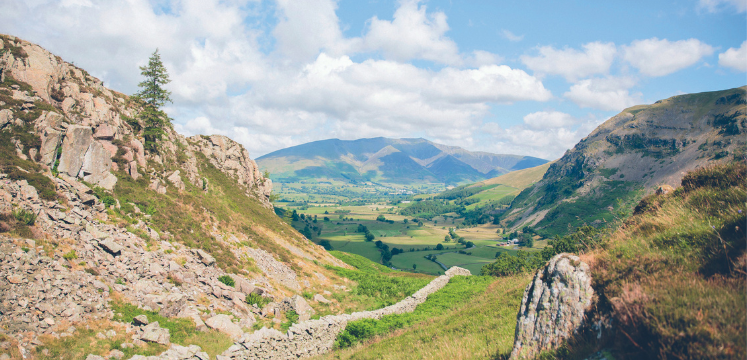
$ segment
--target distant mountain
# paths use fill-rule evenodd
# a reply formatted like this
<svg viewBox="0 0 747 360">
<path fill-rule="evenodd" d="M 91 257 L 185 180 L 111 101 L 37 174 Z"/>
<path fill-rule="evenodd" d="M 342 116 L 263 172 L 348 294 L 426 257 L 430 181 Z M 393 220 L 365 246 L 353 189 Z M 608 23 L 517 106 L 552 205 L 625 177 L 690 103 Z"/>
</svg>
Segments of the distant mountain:
<svg viewBox="0 0 747 360">
<path fill-rule="evenodd" d="M 541 180 L 520 193 L 502 219 L 503 224 L 517 228 L 530 225 L 549 235 L 560 234 L 584 224 L 601 225 L 613 219 L 620 212 L 628 211 L 645 195 L 664 185 L 678 187 L 684 174 L 697 168 L 733 159 L 744 159 L 747 126 L 745 86 L 729 90 L 682 95 L 659 101 L 651 105 L 640 105 L 629 108 L 605 122 L 549 167 Z"/>
<path fill-rule="evenodd" d="M 258 158 L 257 163 L 260 168 L 270 172 L 273 180 L 281 182 L 291 182 L 310 178 L 321 179 L 321 178 L 359 182 L 371 181 L 400 184 L 423 183 L 436 183 L 455 184 L 480 181 L 510 172 L 544 164 L 548 160 L 527 156 L 472 152 L 458 147 L 442 145 L 423 139 L 394 139 L 380 137 L 354 140 L 331 139 L 312 142 L 276 151 Z"/>
</svg>

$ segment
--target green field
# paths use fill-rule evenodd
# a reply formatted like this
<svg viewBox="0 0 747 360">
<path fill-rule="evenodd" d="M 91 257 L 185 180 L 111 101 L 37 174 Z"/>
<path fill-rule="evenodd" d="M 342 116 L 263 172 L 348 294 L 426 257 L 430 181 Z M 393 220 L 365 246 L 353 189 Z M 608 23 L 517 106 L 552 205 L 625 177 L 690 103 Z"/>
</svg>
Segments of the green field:
<svg viewBox="0 0 747 360">
<path fill-rule="evenodd" d="M 436 254 L 439 261 L 447 267 L 458 266 L 466 268 L 478 275 L 482 266 L 493 261 L 497 252 L 516 253 L 517 247 L 506 248 L 497 246 L 504 236 L 498 226 L 489 223 L 456 229 L 456 233 L 467 242 L 472 242 L 475 246 L 468 250 L 456 241 L 446 242 L 445 238 L 449 233 L 449 228 L 461 226 L 464 219 L 456 212 L 437 215 L 429 219 L 399 215 L 402 210 L 417 203 L 414 199 L 428 200 L 438 188 L 423 186 L 413 188 L 422 194 L 409 195 L 407 200 L 395 201 L 399 196 L 395 189 L 375 184 L 353 184 L 322 179 L 315 182 L 305 181 L 301 183 L 275 184 L 275 188 L 280 197 L 297 202 L 276 202 L 275 205 L 288 211 L 295 211 L 306 218 L 291 222 L 298 231 L 309 226 L 312 241 L 319 243 L 325 239 L 333 249 L 363 256 L 372 261 L 383 263 L 380 251 L 374 243 L 381 240 L 390 249 L 400 249 L 405 252 L 393 256 L 390 261 L 392 268 L 435 275 L 444 273 L 442 266 L 424 257 L 430 254 Z M 516 195 L 524 184 L 519 187 L 496 183 L 488 186 L 483 190 L 470 196 L 448 201 L 452 206 L 463 200 L 480 200 L 463 208 L 468 212 L 495 202 L 508 195 Z M 366 243 L 364 233 L 357 232 L 359 224 L 365 226 L 374 237 L 373 241 Z M 547 242 L 538 238 L 531 249 L 520 248 L 531 251 L 541 249 Z M 439 251 L 434 250 L 440 243 L 446 248 Z M 387 221 L 376 221 L 379 216 L 384 216 Z M 465 250 L 468 254 L 458 254 L 458 250 Z M 343 205 L 353 199 L 355 204 Z M 309 223 L 308 217 L 317 221 Z"/>
<path fill-rule="evenodd" d="M 482 266 L 493 261 L 497 252 L 506 252 L 513 255 L 518 249 L 497 246 L 502 235 L 497 232 L 499 226 L 488 224 L 455 230 L 458 235 L 473 243 L 475 247 L 468 249 L 455 241 L 445 242 L 449 227 L 453 227 L 452 221 L 459 225 L 461 219 L 450 216 L 446 219 L 442 216 L 435 217 L 432 221 L 422 221 L 423 225 L 419 226 L 412 218 L 397 214 L 399 207 L 408 204 L 400 204 L 395 206 L 382 203 L 362 206 L 338 206 L 334 205 L 305 207 L 295 206 L 285 207 L 290 211 L 294 210 L 305 216 L 316 217 L 317 222 L 309 224 L 321 228 L 321 233 L 313 232 L 312 241 L 318 243 L 322 240 L 327 240 L 334 250 L 360 255 L 374 262 L 381 262 L 381 253 L 374 243 L 380 240 L 390 248 L 401 249 L 405 252 L 393 256 L 390 261 L 392 267 L 407 271 L 436 275 L 443 274 L 444 269 L 438 264 L 424 257 L 434 253 L 438 260 L 447 267 L 456 266 L 467 268 L 474 274 L 479 274 Z M 366 242 L 363 233 L 356 232 L 359 224 L 366 226 L 375 237 L 373 242 Z M 523 250 L 536 251 L 546 246 L 546 241 L 538 239 L 532 249 L 520 248 Z M 303 228 L 306 224 L 301 220 L 292 224 L 298 229 Z M 380 214 L 393 223 L 375 220 Z M 434 250 L 438 244 L 444 246 L 444 250 Z M 460 249 L 468 254 L 459 254 Z"/>
</svg>

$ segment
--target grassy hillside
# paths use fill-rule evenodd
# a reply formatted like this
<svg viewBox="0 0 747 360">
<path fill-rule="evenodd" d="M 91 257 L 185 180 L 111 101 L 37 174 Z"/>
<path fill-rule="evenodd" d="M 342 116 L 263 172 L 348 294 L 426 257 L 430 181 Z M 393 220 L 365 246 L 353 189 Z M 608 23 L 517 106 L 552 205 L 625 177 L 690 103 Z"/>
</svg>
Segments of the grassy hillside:
<svg viewBox="0 0 747 360">
<path fill-rule="evenodd" d="M 747 262 L 745 225 L 747 221 L 747 213 L 744 208 L 747 197 L 747 167 L 742 160 L 692 171 L 683 177 L 682 186 L 668 194 L 646 196 L 636 205 L 634 213 L 615 229 L 600 231 L 587 226 L 572 235 L 551 241 L 552 246 L 535 255 L 503 256 L 483 270 L 496 275 L 511 276 L 534 271 L 556 252 L 581 252 L 581 259 L 590 265 L 595 298 L 583 328 L 557 350 L 545 354 L 539 358 L 584 359 L 596 351 L 604 350 L 616 359 L 738 359 L 747 356 L 747 342 L 744 336 L 747 326 Z"/>
<path fill-rule="evenodd" d="M 530 279 L 527 274 L 510 277 L 496 278 L 486 276 L 454 277 L 444 288 L 433 294 L 412 313 L 385 316 L 379 320 L 365 319 L 348 323 L 345 331 L 338 336 L 334 352 L 315 358 L 323 359 L 484 359 L 509 354 L 512 347 L 516 313 L 525 288 Z M 353 271 L 368 277 L 377 277 L 382 284 L 392 281 L 394 276 L 411 276 L 382 267 L 363 258 L 339 252 L 333 252 L 338 258 L 359 269 Z"/>
<path fill-rule="evenodd" d="M 530 225 L 546 236 L 562 235 L 575 228 L 583 225 L 604 226 L 632 209 L 638 200 L 661 185 L 677 186 L 685 172 L 713 163 L 726 161 L 745 151 L 744 134 L 747 130 L 747 116 L 744 111 L 745 100 L 745 87 L 728 90 L 677 96 L 648 105 L 633 106 L 605 122 L 548 168 L 542 180 L 522 191 L 513 202 L 510 209 L 503 215 L 501 223 L 514 229 Z"/>
<path fill-rule="evenodd" d="M 739 162 L 693 171 L 683 178 L 682 187 L 667 195 L 654 195 L 644 198 L 636 208 L 636 214 L 611 236 L 604 248 L 588 254 L 593 264 L 594 287 L 599 296 L 597 317 L 610 314 L 615 325 L 604 346 L 614 348 L 623 358 L 746 358 L 747 346 L 744 335 L 747 328 L 747 312 L 745 235 L 747 187 L 745 176 L 747 169 L 743 159 Z"/>
<path fill-rule="evenodd" d="M 349 347 L 339 348 L 333 352 L 315 359 L 482 359 L 497 358 L 508 355 L 511 351 L 516 323 L 516 316 L 524 290 L 531 277 L 527 275 L 500 278 L 476 277 L 470 281 L 466 279 L 454 280 L 440 291 L 433 295 L 411 315 L 394 317 L 379 321 L 366 321 L 349 327 L 346 333 L 360 334 L 363 340 Z M 403 327 L 387 327 L 394 322 L 401 322 Z M 382 328 L 390 329 L 383 332 L 377 332 Z"/>
<path fill-rule="evenodd" d="M 473 184 L 469 187 L 484 186 L 498 184 L 509 186 L 518 189 L 523 189 L 542 179 L 543 176 L 547 170 L 554 162 L 554 161 L 542 165 L 520 170 L 513 171 L 509 173 Z"/>
</svg>

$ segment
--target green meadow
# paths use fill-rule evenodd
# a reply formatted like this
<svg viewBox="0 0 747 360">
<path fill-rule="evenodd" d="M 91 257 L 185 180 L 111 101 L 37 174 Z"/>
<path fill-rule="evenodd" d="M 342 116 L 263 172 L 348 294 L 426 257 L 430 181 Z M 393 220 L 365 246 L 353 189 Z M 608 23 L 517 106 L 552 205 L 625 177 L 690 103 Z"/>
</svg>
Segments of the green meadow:
<svg viewBox="0 0 747 360">
<path fill-rule="evenodd" d="M 404 251 L 391 257 L 391 266 L 399 270 L 435 275 L 444 274 L 443 266 L 425 257 L 435 255 L 437 261 L 447 267 L 458 266 L 468 269 L 474 274 L 479 274 L 481 267 L 493 261 L 498 251 L 513 254 L 520 249 L 516 246 L 506 247 L 497 245 L 503 241 L 503 233 L 498 225 L 487 224 L 457 229 L 456 234 L 474 245 L 470 248 L 453 240 L 446 243 L 445 239 L 449 234 L 449 230 L 462 222 L 455 213 L 436 216 L 431 221 L 400 215 L 399 210 L 411 204 L 405 203 L 393 205 L 382 202 L 377 204 L 354 206 L 342 206 L 330 204 L 309 204 L 286 206 L 282 209 L 292 212 L 294 210 L 305 218 L 316 219 L 316 223 L 302 219 L 292 222 L 293 226 L 300 230 L 309 225 L 322 231 L 312 231 L 312 239 L 316 244 L 326 239 L 333 250 L 360 255 L 374 262 L 381 262 L 381 253 L 374 242 L 381 241 L 391 249 L 395 248 Z M 544 247 L 546 240 L 537 239 L 533 248 L 520 247 L 521 250 L 537 251 Z M 357 231 L 359 225 L 365 226 L 374 237 L 373 241 L 365 241 L 365 234 Z M 501 192 L 508 195 L 508 186 L 498 186 L 489 190 L 495 190 L 492 197 Z M 387 221 L 377 221 L 380 216 L 384 217 Z M 440 243 L 444 248 L 440 250 L 435 249 Z M 483 196 L 481 192 L 475 196 Z"/>
</svg>

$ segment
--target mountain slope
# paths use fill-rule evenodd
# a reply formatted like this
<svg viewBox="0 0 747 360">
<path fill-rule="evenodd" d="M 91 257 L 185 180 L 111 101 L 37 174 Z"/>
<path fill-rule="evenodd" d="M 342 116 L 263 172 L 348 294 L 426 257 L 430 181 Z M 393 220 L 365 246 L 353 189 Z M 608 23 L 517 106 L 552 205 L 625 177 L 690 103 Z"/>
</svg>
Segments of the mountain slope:
<svg viewBox="0 0 747 360">
<path fill-rule="evenodd" d="M 182 345 L 198 344 L 213 355 L 222 352 L 236 334 L 252 328 L 255 323 L 281 328 L 272 318 L 284 318 L 278 304 L 302 293 L 345 292 L 332 286 L 346 283 L 324 265 L 347 266 L 276 217 L 269 199 L 271 187 L 243 146 L 224 136 L 182 136 L 166 125 L 162 139 L 148 143 L 143 134 L 142 105 L 135 99 L 104 87 L 100 80 L 38 46 L 12 36 L 0 35 L 0 234 L 0 339 L 13 342 L 26 359 L 86 358 L 87 352 L 105 356 L 118 343 L 142 345 L 118 348 L 127 355 L 160 353 L 171 343 Z M 143 329 L 128 333 L 123 322 L 138 313 L 161 322 L 152 329 L 161 335 L 149 339 Z M 95 332 L 108 333 L 115 333 L 99 344 Z M 333 312 L 344 309 L 326 306 L 324 311 Z M 171 339 L 161 336 L 166 329 L 171 330 Z"/>
<path fill-rule="evenodd" d="M 526 156 L 493 154 L 482 152 L 471 152 L 458 147 L 437 144 L 424 139 L 392 139 L 379 137 L 370 139 L 346 140 L 333 139 L 317 141 L 279 150 L 258 158 L 257 163 L 262 169 L 270 172 L 276 181 L 289 182 L 301 179 L 318 178 L 359 181 L 376 181 L 401 184 L 421 182 L 453 184 L 478 181 L 511 171 L 544 164 L 547 160 Z"/>
<path fill-rule="evenodd" d="M 549 167 L 542 180 L 521 192 L 503 218 L 503 223 L 514 227 L 532 225 L 551 235 L 563 233 L 584 223 L 598 225 L 611 220 L 618 211 L 628 211 L 638 199 L 662 185 L 677 186 L 685 172 L 713 163 L 723 161 L 745 150 L 744 136 L 747 126 L 745 112 L 745 87 L 728 90 L 676 96 L 653 104 L 632 107 L 605 122 Z"/>
</svg>

